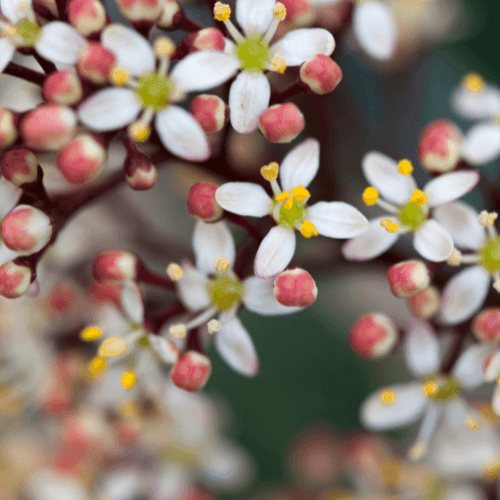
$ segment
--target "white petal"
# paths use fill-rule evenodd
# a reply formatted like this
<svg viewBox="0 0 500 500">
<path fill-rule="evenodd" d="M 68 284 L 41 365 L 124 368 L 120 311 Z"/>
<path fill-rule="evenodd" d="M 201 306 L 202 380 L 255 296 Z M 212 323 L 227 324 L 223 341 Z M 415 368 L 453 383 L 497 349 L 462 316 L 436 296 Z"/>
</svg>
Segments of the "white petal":
<svg viewBox="0 0 500 500">
<path fill-rule="evenodd" d="M 9 63 L 10 63 L 15 51 L 15 48 L 8 38 L 0 38 L 0 72 L 2 72 Z"/>
<path fill-rule="evenodd" d="M 179 350 L 173 342 L 165 338 L 158 335 L 147 335 L 153 350 L 164 363 L 169 364 L 173 364 L 177 359 L 179 354 Z"/>
<path fill-rule="evenodd" d="M 267 30 L 273 19 L 273 14 L 272 9 L 275 3 L 275 0 L 236 0 L 236 20 L 240 26 L 247 35 L 257 33 L 263 35 Z"/>
<path fill-rule="evenodd" d="M 358 42 L 364 51 L 370 56 L 376 59 L 383 60 L 388 60 L 394 55 L 397 45 L 397 25 L 391 11 L 384 2 L 374 1 L 367 1 L 355 6 L 353 17 L 353 27 L 354 33 Z"/>
<path fill-rule="evenodd" d="M 452 104 L 457 114 L 465 118 L 472 119 L 484 119 L 494 117 L 500 115 L 500 88 L 488 84 L 481 92 L 472 92 L 460 86 L 452 95 Z"/>
<path fill-rule="evenodd" d="M 272 200 L 266 192 L 263 187 L 257 184 L 246 182 L 230 182 L 224 184 L 218 188 L 215 195 L 217 203 L 224 209 L 233 213 L 245 216 L 261 217 L 270 214 L 270 210 L 272 206 Z"/>
<path fill-rule="evenodd" d="M 260 116 L 268 107 L 271 93 L 269 83 L 266 76 L 260 72 L 254 72 L 242 71 L 231 85 L 229 96 L 230 119 L 233 127 L 237 132 L 244 133 L 249 133 L 254 131 L 258 125 L 258 120 Z"/>
<path fill-rule="evenodd" d="M 454 245 L 451 235 L 436 221 L 431 219 L 425 222 L 415 233 L 413 243 L 415 249 L 421 256 L 430 261 L 439 262 L 446 260 L 453 253 Z"/>
<path fill-rule="evenodd" d="M 480 166 L 495 160 L 500 154 L 500 127 L 493 123 L 486 122 L 474 125 L 466 134 L 463 141 L 461 154 L 464 159 L 471 164 Z"/>
<path fill-rule="evenodd" d="M 54 469 L 42 469 L 35 472 L 30 478 L 27 486 L 29 498 L 36 500 L 84 500 L 87 496 L 84 485 L 78 480 L 76 476 L 61 473 Z"/>
<path fill-rule="evenodd" d="M 486 229 L 480 225 L 478 219 L 478 212 L 470 206 L 460 201 L 454 201 L 440 206 L 434 209 L 433 216 L 449 233 L 452 237 L 456 246 L 463 248 L 468 248 L 473 250 L 477 250 L 483 245 L 486 235 Z"/>
<path fill-rule="evenodd" d="M 193 236 L 193 248 L 196 260 L 196 268 L 205 273 L 214 273 L 214 266 L 215 262 L 218 257 L 226 257 L 233 265 L 235 258 L 235 246 L 233 238 L 225 222 L 208 223 L 198 220 L 196 224 Z"/>
<path fill-rule="evenodd" d="M 120 128 L 129 124 L 134 121 L 141 109 L 141 106 L 133 90 L 126 88 L 108 88 L 94 94 L 81 105 L 78 111 L 79 117 L 83 124 L 96 131 L 106 131 Z"/>
<path fill-rule="evenodd" d="M 254 272 L 257 277 L 264 279 L 275 276 L 285 269 L 293 257 L 295 251 L 296 241 L 295 234 L 293 230 L 280 226 L 273 227 L 262 241 L 257 252 L 254 263 Z"/>
<path fill-rule="evenodd" d="M 0 88 L 3 90 L 0 93 L 0 106 L 15 112 L 24 112 L 35 108 L 44 101 L 40 86 L 30 82 L 5 74 L 0 74 Z M 3 55 L 1 46 L 0 48 L 0 57 Z"/>
<path fill-rule="evenodd" d="M 22 189 L 16 186 L 3 177 L 0 176 L 0 221 L 15 207 L 21 196 L 23 192 Z"/>
<path fill-rule="evenodd" d="M 141 290 L 138 284 L 128 279 L 122 286 L 121 295 L 121 305 L 123 311 L 127 317 L 136 323 L 142 324 L 144 319 L 144 307 Z"/>
<path fill-rule="evenodd" d="M 333 238 L 351 238 L 359 235 L 366 231 L 368 227 L 368 221 L 363 214 L 351 205 L 344 202 L 318 202 L 307 209 L 307 218 L 316 228 L 319 234 Z"/>
<path fill-rule="evenodd" d="M 210 155 L 210 145 L 205 133 L 194 117 L 184 109 L 177 106 L 169 106 L 164 110 L 156 114 L 156 128 L 163 144 L 170 152 L 184 159 L 192 161 L 205 161 Z"/>
<path fill-rule="evenodd" d="M 405 352 L 407 365 L 411 372 L 418 378 L 435 373 L 439 370 L 440 360 L 440 349 L 438 340 L 430 324 L 421 320 L 413 319 L 411 323 L 405 339 Z"/>
<path fill-rule="evenodd" d="M 380 225 L 380 221 L 386 217 L 391 217 L 387 215 L 370 220 L 367 229 L 361 235 L 354 238 L 345 243 L 342 247 L 342 253 L 346 259 L 360 261 L 369 260 L 380 255 L 389 249 L 397 240 L 399 236 L 398 232 L 393 233 L 389 233 Z"/>
<path fill-rule="evenodd" d="M 0 266 L 12 260 L 13 260 L 19 256 L 20 255 L 16 252 L 7 247 L 3 241 L 0 241 Z"/>
<path fill-rule="evenodd" d="M 485 494 L 479 487 L 467 484 L 463 484 L 457 485 L 451 484 L 446 487 L 444 494 L 443 500 L 488 500 Z"/>
<path fill-rule="evenodd" d="M 427 203 L 430 207 L 434 207 L 446 203 L 456 200 L 473 189 L 479 181 L 479 174 L 474 171 L 459 171 L 441 175 L 427 183 L 423 189 L 427 196 Z"/>
<path fill-rule="evenodd" d="M 200 51 L 189 55 L 177 63 L 170 75 L 179 88 L 186 92 L 207 90 L 222 84 L 229 80 L 238 70 L 240 66 L 240 61 L 235 57 L 218 52 L 206 51 Z"/>
<path fill-rule="evenodd" d="M 457 324 L 471 317 L 482 305 L 488 293 L 491 279 L 490 275 L 480 266 L 474 266 L 461 271 L 448 282 L 443 291 L 442 300 L 441 317 L 444 323 L 449 324 Z"/>
<path fill-rule="evenodd" d="M 316 175 L 319 168 L 320 154 L 320 147 L 319 142 L 315 139 L 306 139 L 291 150 L 285 157 L 281 163 L 279 173 L 281 186 L 284 191 L 290 191 L 290 189 L 297 187 L 301 185 L 307 187 Z"/>
<path fill-rule="evenodd" d="M 500 386 L 497 384 L 495 384 L 495 388 L 493 392 L 492 399 L 492 407 L 496 415 L 500 416 Z"/>
<path fill-rule="evenodd" d="M 182 263 L 183 276 L 176 284 L 179 298 L 185 307 L 191 311 L 199 311 L 209 306 L 211 301 L 208 292 L 208 280 L 205 274 L 197 270 L 189 263 Z M 213 266 L 211 271 L 213 273 Z"/>
<path fill-rule="evenodd" d="M 287 66 L 298 66 L 314 55 L 321 54 L 329 56 L 333 51 L 335 47 L 335 42 L 331 33 L 324 29 L 320 28 L 305 28 L 292 30 L 271 47 L 274 54 L 278 54 L 285 59 Z"/>
<path fill-rule="evenodd" d="M 302 307 L 290 307 L 280 304 L 276 299 L 273 293 L 273 279 L 262 279 L 256 276 L 252 276 L 244 280 L 244 291 L 243 304 L 247 309 L 260 315 L 269 316 L 290 314 L 302 310 Z"/>
<path fill-rule="evenodd" d="M 397 162 L 385 155 L 378 152 L 370 152 L 363 157 L 362 164 L 363 172 L 369 183 L 377 189 L 382 197 L 388 201 L 401 205 L 409 201 L 414 189 L 414 182 L 412 176 L 404 176 L 398 172 L 398 166 Z"/>
<path fill-rule="evenodd" d="M 126 68 L 132 76 L 140 76 L 155 70 L 155 55 L 149 42 L 140 34 L 128 27 L 120 24 L 111 24 L 102 31 L 101 38 L 101 42 L 104 47 L 113 52 L 116 57 L 117 65 Z"/>
<path fill-rule="evenodd" d="M 82 51 L 88 44 L 85 38 L 80 35 L 77 30 L 70 25 L 66 23 L 58 21 L 53 21 L 43 26 L 41 35 L 35 46 L 36 51 L 43 57 L 55 63 L 70 65 L 75 64 L 78 60 Z"/>
<path fill-rule="evenodd" d="M 259 364 L 257 354 L 250 335 L 242 324 L 239 319 L 236 318 L 231 321 L 223 325 L 215 335 L 215 346 L 219 354 L 223 359 L 232 369 L 241 374 L 247 376 L 253 376 L 257 374 L 259 370 Z"/>
<path fill-rule="evenodd" d="M 491 345 L 479 345 L 481 344 L 468 347 L 459 357 L 453 369 L 452 375 L 463 388 L 470 390 L 480 386 L 484 380 L 484 366 L 488 358 L 492 353 L 494 349 Z"/>
<path fill-rule="evenodd" d="M 484 371 L 483 377 L 485 382 L 492 382 L 498 378 L 500 373 L 500 351 L 497 351 L 488 359 L 483 368 L 483 373 Z"/>
<path fill-rule="evenodd" d="M 375 431 L 390 429 L 407 426 L 418 420 L 422 415 L 428 404 L 428 400 L 420 384 L 416 383 L 392 386 L 382 390 L 387 390 L 394 392 L 394 402 L 390 404 L 386 404 L 381 400 L 382 389 L 368 397 L 361 406 L 361 420 L 364 425 L 370 429 Z"/>
<path fill-rule="evenodd" d="M 17 25 L 22 19 L 27 18 L 34 21 L 33 16 L 32 8 L 32 4 L 31 0 L 0 0 L 0 10 L 3 15 L 8 19 L 8 21 L 14 25 Z"/>
<path fill-rule="evenodd" d="M 236 54 L 236 44 L 230 39 L 225 37 L 224 40 L 225 42 L 224 51 L 223 51 L 225 54 L 235 56 Z"/>
</svg>

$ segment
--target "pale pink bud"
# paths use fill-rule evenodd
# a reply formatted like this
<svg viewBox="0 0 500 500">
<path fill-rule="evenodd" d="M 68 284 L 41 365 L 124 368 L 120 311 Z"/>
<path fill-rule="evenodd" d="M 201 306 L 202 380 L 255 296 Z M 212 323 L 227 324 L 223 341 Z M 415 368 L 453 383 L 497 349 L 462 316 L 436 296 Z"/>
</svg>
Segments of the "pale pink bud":
<svg viewBox="0 0 500 500">
<path fill-rule="evenodd" d="M 429 171 L 441 173 L 453 170 L 459 161 L 462 139 L 462 134 L 456 125 L 449 121 L 445 120 L 437 120 L 427 125 L 422 131 L 420 135 L 418 150 L 419 159 L 422 166 Z"/>
<path fill-rule="evenodd" d="M 77 123 L 77 117 L 73 110 L 67 107 L 51 104 L 41 106 L 27 114 L 21 123 L 21 133 L 28 146 L 42 150 L 57 151 L 70 141 L 74 135 Z"/>
<path fill-rule="evenodd" d="M 117 4 L 120 11 L 127 19 L 133 22 L 142 21 L 148 21 L 153 22 L 157 20 L 161 14 L 164 6 L 162 0 L 117 0 Z"/>
<path fill-rule="evenodd" d="M 392 292 L 396 297 L 403 298 L 409 297 L 423 290 L 429 286 L 430 282 L 430 277 L 429 270 L 423 261 L 411 259 L 391 266 L 387 272 L 387 278 Z"/>
<path fill-rule="evenodd" d="M 19 187 L 23 186 L 25 184 L 34 182 L 37 180 L 38 172 L 38 159 L 30 150 L 23 148 L 19 148 L 5 152 L 0 159 L 2 176 L 8 180 L 13 184 Z"/>
<path fill-rule="evenodd" d="M 349 340 L 351 346 L 358 355 L 368 358 L 377 358 L 385 355 L 389 353 L 398 341 L 398 330 L 392 319 L 381 313 L 374 312 L 362 316 L 356 323 L 351 330 Z"/>
<path fill-rule="evenodd" d="M 102 3 L 97 0 L 71 0 L 68 5 L 68 17 L 70 22 L 82 35 L 87 36 L 100 31 L 103 29 L 106 23 L 106 13 Z"/>
<path fill-rule="evenodd" d="M 83 51 L 78 62 L 77 68 L 81 76 L 97 84 L 103 84 L 107 82 L 111 70 L 115 65 L 116 59 L 113 53 L 102 46 L 100 43 L 92 42 L 87 45 Z"/>
<path fill-rule="evenodd" d="M 98 306 L 109 304 L 114 304 L 117 308 L 121 308 L 121 288 L 119 284 L 107 282 L 99 283 L 93 282 L 89 287 L 88 291 L 89 297 L 91 302 Z"/>
<path fill-rule="evenodd" d="M 223 210 L 217 202 L 216 203 L 215 194 L 218 186 L 212 183 L 197 182 L 190 188 L 187 201 L 187 208 L 191 216 L 209 222 L 217 220 L 223 215 Z"/>
<path fill-rule="evenodd" d="M 66 70 L 62 70 L 53 73 L 47 77 L 44 83 L 43 90 L 44 96 L 47 101 L 63 105 L 72 105 L 79 101 L 82 97 L 82 86 L 79 77 L 74 71 Z"/>
<path fill-rule="evenodd" d="M 483 342 L 493 343 L 496 342 L 500 339 L 500 308 L 488 308 L 477 314 L 473 320 L 471 327 L 473 332 L 477 339 Z"/>
<path fill-rule="evenodd" d="M 32 278 L 32 269 L 26 266 L 14 264 L 14 261 L 10 261 L 0 266 L 0 295 L 9 298 L 17 298 L 26 293 L 30 286 Z"/>
<path fill-rule="evenodd" d="M 305 126 L 305 121 L 303 115 L 295 104 L 291 103 L 284 103 L 275 105 L 270 107 L 263 113 L 259 116 L 259 129 L 267 140 L 274 143 L 286 143 L 290 142 L 294 139 L 301 133 Z"/>
<path fill-rule="evenodd" d="M 136 158 L 131 162 L 131 166 L 126 169 L 126 176 L 125 178 L 128 185 L 135 190 L 147 190 L 152 188 L 156 183 L 158 176 L 157 170 L 151 161 L 146 157 L 146 161 L 140 161 L 140 159 Z"/>
<path fill-rule="evenodd" d="M 79 184 L 87 182 L 98 176 L 104 166 L 106 159 L 106 150 L 100 142 L 93 136 L 89 134 L 80 134 L 72 140 L 61 150 L 57 156 L 56 164 L 58 169 L 71 184 Z"/>
<path fill-rule="evenodd" d="M 441 303 L 441 299 L 440 294 L 437 288 L 431 285 L 423 290 L 408 298 L 407 303 L 411 313 L 413 316 L 422 319 L 427 320 L 433 317 L 439 310 Z"/>
<path fill-rule="evenodd" d="M 13 113 L 6 109 L 0 107 L 0 148 L 6 147 L 12 144 L 16 140 L 18 135 Z"/>
<path fill-rule="evenodd" d="M 318 291 L 314 279 L 305 269 L 295 268 L 283 272 L 275 278 L 273 288 L 274 295 L 280 304 L 287 306 L 293 306 L 306 307 L 313 304 L 316 299 Z"/>
<path fill-rule="evenodd" d="M 220 131 L 229 120 L 229 108 L 222 99 L 214 95 L 203 94 L 194 98 L 191 104 L 190 111 L 203 129 L 208 134 Z"/>
<path fill-rule="evenodd" d="M 316 11 L 313 4 L 307 0 L 282 0 L 281 2 L 286 6 L 286 13 L 285 24 L 292 24 L 296 26 L 307 26 L 312 24 L 316 15 Z"/>
<path fill-rule="evenodd" d="M 317 94 L 325 94 L 333 91 L 342 79 L 342 71 L 338 64 L 329 57 L 322 54 L 318 54 L 311 57 L 302 64 L 300 70 L 300 80 L 313 92 Z"/>
<path fill-rule="evenodd" d="M 216 28 L 211 27 L 202 29 L 194 33 L 189 34 L 185 39 L 185 40 L 190 52 L 195 51 L 218 51 L 223 52 L 225 48 L 225 41 L 222 32 Z"/>
<path fill-rule="evenodd" d="M 135 280 L 137 275 L 137 268 L 138 260 L 136 256 L 128 252 L 120 250 L 109 250 L 98 254 L 93 261 L 92 274 L 95 280 L 99 282 L 106 281 L 110 281 L 121 282 L 128 279 Z"/>
<path fill-rule="evenodd" d="M 37 252 L 46 246 L 49 242 L 53 233 L 53 226 L 50 218 L 42 211 L 34 207 L 27 205 L 18 205 L 2 219 L 1 232 L 2 239 L 6 246 L 22 255 L 30 255 Z"/>
<path fill-rule="evenodd" d="M 190 392 L 196 392 L 203 388 L 207 382 L 211 372 L 211 364 L 210 360 L 207 356 L 196 351 L 187 351 L 180 356 L 172 368 L 170 375 L 173 382 L 176 386 Z"/>
<path fill-rule="evenodd" d="M 165 0 L 159 19 L 157 20 L 157 24 L 159 27 L 168 28 L 172 27 L 175 23 L 175 18 L 179 15 L 183 15 L 180 10 L 179 3 L 175 0 Z"/>
</svg>

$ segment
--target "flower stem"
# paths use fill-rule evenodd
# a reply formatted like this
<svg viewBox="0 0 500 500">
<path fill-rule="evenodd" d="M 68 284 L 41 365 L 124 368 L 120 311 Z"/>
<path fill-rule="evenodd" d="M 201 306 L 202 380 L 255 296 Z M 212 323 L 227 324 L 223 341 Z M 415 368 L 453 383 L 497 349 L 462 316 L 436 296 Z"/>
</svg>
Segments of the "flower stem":
<svg viewBox="0 0 500 500">
<path fill-rule="evenodd" d="M 35 84 L 39 85 L 43 85 L 46 76 L 43 74 L 38 72 L 11 62 L 7 66 L 4 70 L 3 73 L 20 78 Z"/>
<path fill-rule="evenodd" d="M 276 91 L 272 93 L 270 101 L 270 105 L 276 104 L 280 104 L 291 97 L 295 96 L 308 91 L 308 88 L 298 79 L 293 83 L 283 89 Z"/>
<path fill-rule="evenodd" d="M 170 280 L 167 276 L 164 276 L 157 274 L 150 270 L 143 264 L 139 261 L 137 271 L 137 280 L 140 282 L 146 283 L 158 286 L 165 289 L 171 290 L 175 290 L 175 286 L 174 282 Z"/>
</svg>

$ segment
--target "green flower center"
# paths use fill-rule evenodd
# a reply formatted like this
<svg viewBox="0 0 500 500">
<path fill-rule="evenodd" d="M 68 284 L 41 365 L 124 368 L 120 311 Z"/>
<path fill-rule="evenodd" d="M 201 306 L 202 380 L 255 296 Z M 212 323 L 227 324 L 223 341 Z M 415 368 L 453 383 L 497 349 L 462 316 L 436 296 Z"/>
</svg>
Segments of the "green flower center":
<svg viewBox="0 0 500 500">
<path fill-rule="evenodd" d="M 138 84 L 135 90 L 144 108 L 152 108 L 157 112 L 169 104 L 169 99 L 173 90 L 173 85 L 170 79 L 163 75 L 156 73 L 151 73 L 145 75 L 139 79 Z"/>
<path fill-rule="evenodd" d="M 23 39 L 27 46 L 34 46 L 39 39 L 41 35 L 41 28 L 35 23 L 27 19 L 23 19 L 16 25 L 16 30 L 19 36 Z"/>
<path fill-rule="evenodd" d="M 447 401 L 457 396 L 461 390 L 460 386 L 457 381 L 451 378 L 440 380 L 436 377 L 430 377 L 426 382 L 423 387 L 424 392 L 426 393 L 428 397 L 442 402 Z"/>
<path fill-rule="evenodd" d="M 401 209 L 398 214 L 398 218 L 401 224 L 409 228 L 413 231 L 415 231 L 427 220 L 427 216 L 424 210 L 420 207 L 411 202 L 407 202 Z"/>
<path fill-rule="evenodd" d="M 486 239 L 485 243 L 482 247 L 479 252 L 479 262 L 488 272 L 492 273 L 500 271 L 500 237 Z"/>
<path fill-rule="evenodd" d="M 282 206 L 279 212 L 279 216 L 276 222 L 280 225 L 287 228 L 295 229 L 306 220 L 307 214 L 306 201 L 298 202 L 293 199 L 293 205 L 291 209 L 287 210 Z M 275 207 L 277 203 L 273 204 L 273 208 Z"/>
<path fill-rule="evenodd" d="M 241 70 L 258 71 L 262 71 L 266 68 L 270 61 L 270 49 L 268 44 L 258 35 L 251 35 L 246 39 L 236 45 L 236 54 L 241 62 Z"/>
<path fill-rule="evenodd" d="M 238 279 L 234 279 L 226 275 L 221 275 L 210 282 L 208 286 L 209 288 L 209 293 L 213 304 L 221 311 L 225 311 L 230 309 L 235 305 L 239 304 L 242 300 L 243 290 L 242 284 Z"/>
<path fill-rule="evenodd" d="M 145 348 L 149 348 L 151 344 L 150 343 L 148 336 L 145 334 L 138 339 L 137 338 L 136 344 L 141 347 Z"/>
</svg>

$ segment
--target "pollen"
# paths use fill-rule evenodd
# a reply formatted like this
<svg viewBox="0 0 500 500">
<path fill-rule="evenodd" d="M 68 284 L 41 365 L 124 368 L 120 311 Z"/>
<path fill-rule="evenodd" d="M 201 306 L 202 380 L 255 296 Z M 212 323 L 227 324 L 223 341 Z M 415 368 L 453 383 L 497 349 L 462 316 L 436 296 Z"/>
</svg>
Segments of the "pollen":
<svg viewBox="0 0 500 500">
<path fill-rule="evenodd" d="M 150 127 L 147 125 L 139 121 L 136 121 L 129 126 L 128 131 L 129 137 L 135 142 L 143 142 L 147 140 L 150 134 Z"/>
<path fill-rule="evenodd" d="M 462 255 L 460 251 L 458 249 L 454 248 L 452 253 L 448 259 L 446 261 L 447 264 L 451 266 L 459 266 L 461 263 Z"/>
<path fill-rule="evenodd" d="M 169 278 L 173 281 L 178 281 L 182 278 L 183 274 L 182 268 L 181 268 L 179 264 L 172 262 L 167 267 L 166 271 Z"/>
<path fill-rule="evenodd" d="M 290 192 L 296 202 L 300 202 L 310 198 L 311 195 L 309 191 L 301 185 L 295 188 L 292 188 Z"/>
<path fill-rule="evenodd" d="M 385 405 L 392 405 L 395 401 L 396 397 L 394 391 L 388 389 L 384 389 L 380 394 L 380 398 L 381 402 Z"/>
<path fill-rule="evenodd" d="M 121 378 L 121 382 L 123 386 L 127 389 L 129 389 L 133 388 L 136 384 L 137 379 L 135 373 L 131 371 L 126 371 L 128 372 L 124 372 Z"/>
<path fill-rule="evenodd" d="M 214 334 L 220 330 L 221 326 L 222 326 L 220 321 L 216 319 L 211 319 L 207 324 L 208 330 L 210 334 Z"/>
<path fill-rule="evenodd" d="M 479 424 L 476 420 L 472 418 L 468 418 L 465 423 L 467 426 L 468 427 L 473 430 L 478 430 L 479 428 Z"/>
<path fill-rule="evenodd" d="M 363 200 L 364 202 L 367 206 L 371 206 L 376 204 L 379 198 L 379 194 L 376 188 L 370 186 L 365 189 L 362 195 Z"/>
<path fill-rule="evenodd" d="M 6 38 L 12 38 L 16 36 L 18 34 L 15 26 L 9 24 L 4 27 L 3 28 L 0 32 L 1 37 Z"/>
<path fill-rule="evenodd" d="M 275 201 L 279 202 L 283 202 L 282 207 L 286 210 L 291 210 L 293 206 L 293 195 L 292 195 L 288 192 L 283 192 L 281 193 L 275 197 Z"/>
<path fill-rule="evenodd" d="M 127 69 L 123 67 L 119 66 L 114 66 L 111 70 L 109 74 L 109 79 L 112 84 L 119 87 L 124 86 L 128 83 L 129 79 L 129 73 Z"/>
<path fill-rule="evenodd" d="M 271 68 L 272 70 L 281 74 L 285 71 L 287 66 L 285 58 L 279 55 L 276 55 L 272 58 L 271 63 Z"/>
<path fill-rule="evenodd" d="M 479 74 L 475 73 L 469 73 L 463 78 L 462 83 L 463 88 L 469 91 L 474 92 L 479 92 L 483 90 L 485 85 L 484 79 Z"/>
<path fill-rule="evenodd" d="M 413 171 L 413 166 L 410 160 L 406 159 L 403 159 L 399 161 L 398 166 L 398 172 L 401 174 L 406 176 L 411 174 Z"/>
<path fill-rule="evenodd" d="M 167 57 L 168 58 L 172 55 L 175 50 L 176 46 L 172 39 L 166 36 L 161 36 L 155 40 L 154 45 L 154 52 L 158 58 L 163 58 Z"/>
<path fill-rule="evenodd" d="M 276 179 L 277 179 L 279 171 L 279 166 L 277 162 L 271 162 L 271 163 L 262 167 L 261 166 L 260 172 L 263 178 L 268 181 L 270 182 Z"/>
<path fill-rule="evenodd" d="M 309 221 L 306 220 L 301 224 L 300 229 L 301 234 L 306 238 L 310 238 L 313 236 L 318 236 L 318 232 L 315 227 L 314 224 Z"/>
<path fill-rule="evenodd" d="M 396 232 L 398 229 L 398 224 L 391 219 L 390 217 L 386 217 L 380 221 L 380 224 L 387 232 L 392 233 Z"/>
<path fill-rule="evenodd" d="M 99 339 L 103 334 L 103 332 L 101 328 L 97 326 L 91 325 L 92 326 L 88 326 L 82 330 L 80 334 L 80 338 L 85 341 L 93 341 Z"/>
<path fill-rule="evenodd" d="M 484 210 L 479 214 L 478 219 L 480 225 L 486 228 L 493 226 L 499 214 L 495 212 L 489 213 L 485 210 Z"/>
<path fill-rule="evenodd" d="M 497 479 L 498 479 L 499 474 L 500 470 L 500 459 L 498 458 L 497 458 L 492 460 L 487 463 L 484 469 L 484 479 L 488 481 L 493 481 Z"/>
<path fill-rule="evenodd" d="M 99 376 L 104 370 L 106 367 L 106 361 L 103 357 L 99 356 L 97 356 L 92 359 L 87 366 L 88 374 L 89 374 L 91 378 L 95 378 Z"/>
<path fill-rule="evenodd" d="M 230 266 L 230 260 L 222 256 L 219 256 L 216 260 L 214 264 L 215 271 L 216 270 L 220 272 L 224 272 L 228 270 Z"/>
<path fill-rule="evenodd" d="M 273 7 L 272 11 L 275 18 L 281 20 L 279 21 L 284 21 L 286 17 L 287 13 L 287 12 L 286 8 L 284 4 L 280 2 L 277 2 Z"/>
<path fill-rule="evenodd" d="M 102 357 L 111 357 L 118 356 L 123 353 L 126 349 L 126 345 L 121 337 L 112 337 L 103 341 L 99 347 L 98 351 L 98 355 Z"/>
<path fill-rule="evenodd" d="M 420 190 L 414 190 L 414 191 L 410 199 L 410 202 L 417 206 L 421 206 L 425 205 L 427 201 L 427 197 L 426 193 Z"/>
<path fill-rule="evenodd" d="M 185 324 L 178 324 L 176 325 L 172 325 L 169 329 L 169 335 L 174 338 L 185 338 L 187 335 L 187 329 Z"/>
<path fill-rule="evenodd" d="M 436 382 L 434 381 L 430 381 L 426 383 L 425 383 L 423 387 L 423 390 L 427 396 L 431 397 L 432 396 L 438 391 L 438 386 Z"/>
<path fill-rule="evenodd" d="M 221 21 L 224 22 L 229 20 L 231 13 L 231 9 L 229 5 L 228 4 L 224 4 L 221 2 L 216 2 L 214 6 L 214 17 L 217 21 Z"/>
</svg>

